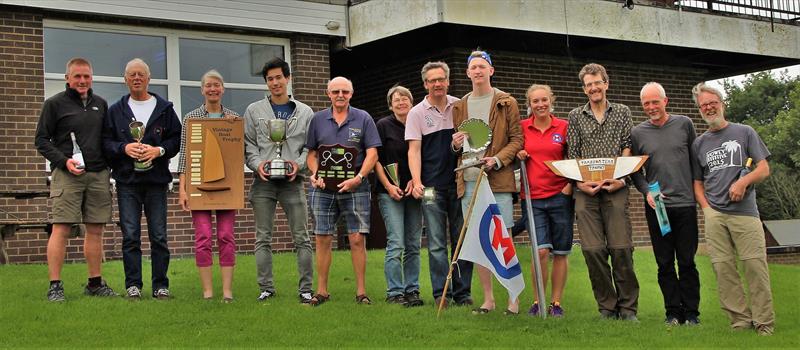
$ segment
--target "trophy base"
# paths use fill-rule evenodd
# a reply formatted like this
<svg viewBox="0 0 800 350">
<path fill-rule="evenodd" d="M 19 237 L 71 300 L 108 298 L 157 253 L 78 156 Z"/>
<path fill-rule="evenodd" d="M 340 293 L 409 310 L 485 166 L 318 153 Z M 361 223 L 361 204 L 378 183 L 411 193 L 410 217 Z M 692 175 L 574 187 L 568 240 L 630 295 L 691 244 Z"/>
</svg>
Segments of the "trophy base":
<svg viewBox="0 0 800 350">
<path fill-rule="evenodd" d="M 154 167 L 153 166 L 151 161 L 145 162 L 140 162 L 136 161 L 135 163 L 134 161 L 134 171 L 139 172 L 145 172 L 150 170 Z"/>
<path fill-rule="evenodd" d="M 268 164 L 264 166 L 264 171 L 268 176 L 269 180 L 273 181 L 277 181 L 284 180 L 288 179 L 288 175 L 293 171 L 291 163 L 285 161 L 280 159 L 274 159 Z"/>
</svg>

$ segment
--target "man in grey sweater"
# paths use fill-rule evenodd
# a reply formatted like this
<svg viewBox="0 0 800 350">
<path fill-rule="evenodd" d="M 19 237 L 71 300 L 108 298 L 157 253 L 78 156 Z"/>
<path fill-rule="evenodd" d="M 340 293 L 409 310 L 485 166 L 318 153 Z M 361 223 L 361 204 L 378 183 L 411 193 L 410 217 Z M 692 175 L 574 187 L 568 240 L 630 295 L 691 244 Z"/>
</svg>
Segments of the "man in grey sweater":
<svg viewBox="0 0 800 350">
<path fill-rule="evenodd" d="M 663 295 L 666 312 L 665 323 L 670 326 L 684 324 L 699 325 L 699 277 L 694 260 L 698 245 L 698 234 L 697 213 L 693 190 L 692 169 L 695 165 L 691 156 L 691 146 L 697 136 L 691 119 L 685 116 L 667 114 L 666 107 L 669 102 L 664 89 L 659 83 L 651 82 L 644 85 L 640 93 L 640 98 L 644 112 L 650 118 L 631 129 L 632 153 L 636 155 L 650 155 L 641 172 L 634 173 L 633 179 L 637 189 L 643 194 L 646 200 L 644 207 L 652 244 L 658 268 L 658 282 Z M 672 232 L 663 234 L 656 216 L 654 198 L 647 185 L 658 181 Z M 675 263 L 676 257 L 678 270 L 676 275 Z"/>
<path fill-rule="evenodd" d="M 306 163 L 307 151 L 304 147 L 308 126 L 313 116 L 313 112 L 309 106 L 293 99 L 287 88 L 291 78 L 291 73 L 288 63 L 278 57 L 265 64 L 262 74 L 271 95 L 251 104 L 244 113 L 245 127 L 245 147 L 246 165 L 256 174 L 248 197 L 253 207 L 256 226 L 256 236 L 255 251 L 257 270 L 257 280 L 260 290 L 258 301 L 264 301 L 274 296 L 275 292 L 272 269 L 272 250 L 271 245 L 276 206 L 279 201 L 285 213 L 293 239 L 298 261 L 299 285 L 298 294 L 300 302 L 306 304 L 310 302 L 312 296 L 313 258 L 310 237 L 307 225 L 308 215 L 303 179 L 308 173 Z M 270 140 L 266 124 L 272 119 L 283 119 L 287 121 L 286 140 L 281 149 L 281 157 L 291 165 L 292 170 L 283 180 L 271 179 L 264 169 L 277 155 L 278 146 Z"/>
</svg>

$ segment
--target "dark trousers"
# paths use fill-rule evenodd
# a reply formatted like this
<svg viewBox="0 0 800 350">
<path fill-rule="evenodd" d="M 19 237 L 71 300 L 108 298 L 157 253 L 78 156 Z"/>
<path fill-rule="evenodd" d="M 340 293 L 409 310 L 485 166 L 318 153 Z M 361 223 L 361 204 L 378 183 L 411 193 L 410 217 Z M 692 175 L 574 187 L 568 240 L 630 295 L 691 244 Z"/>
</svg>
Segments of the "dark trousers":
<svg viewBox="0 0 800 350">
<path fill-rule="evenodd" d="M 636 315 L 638 307 L 639 285 L 634 271 L 632 230 L 628 214 L 628 188 L 623 188 L 613 193 L 601 191 L 594 196 L 589 196 L 579 191 L 574 194 L 576 219 L 581 239 L 581 247 L 587 267 L 594 295 L 600 312 L 618 313 L 624 315 Z"/>
<path fill-rule="evenodd" d="M 699 276 L 694 260 L 698 245 L 698 235 L 697 212 L 695 206 L 685 207 L 667 207 L 666 209 L 672 231 L 666 235 L 662 236 L 655 212 L 645 201 L 645 213 L 654 253 L 658 268 L 658 281 L 664 300 L 667 317 L 674 317 L 682 321 L 686 319 L 699 316 L 700 289 Z M 677 260 L 678 269 L 676 274 L 675 260 Z"/>
<path fill-rule="evenodd" d="M 471 299 L 471 284 L 473 263 L 465 260 L 458 260 L 455 269 L 452 274 L 452 285 L 445 293 L 444 288 L 452 256 L 455 252 L 461 228 L 464 220 L 460 202 L 457 197 L 455 185 L 445 189 L 437 189 L 435 201 L 429 203 L 423 200 L 422 211 L 427 229 L 428 241 L 429 266 L 433 297 L 437 298 L 443 295 L 448 298 L 453 298 L 456 303 L 462 303 Z M 451 253 L 448 257 L 448 241 L 449 241 Z"/>
<path fill-rule="evenodd" d="M 137 286 L 141 289 L 143 285 L 141 261 L 142 254 L 141 247 L 141 217 L 143 208 L 146 217 L 152 264 L 152 289 L 169 288 L 167 273 L 170 257 L 170 253 L 168 249 L 166 227 L 167 206 L 166 199 L 167 185 L 123 185 L 117 184 L 117 192 L 120 223 L 123 236 L 123 262 L 125 274 L 125 287 Z"/>
</svg>

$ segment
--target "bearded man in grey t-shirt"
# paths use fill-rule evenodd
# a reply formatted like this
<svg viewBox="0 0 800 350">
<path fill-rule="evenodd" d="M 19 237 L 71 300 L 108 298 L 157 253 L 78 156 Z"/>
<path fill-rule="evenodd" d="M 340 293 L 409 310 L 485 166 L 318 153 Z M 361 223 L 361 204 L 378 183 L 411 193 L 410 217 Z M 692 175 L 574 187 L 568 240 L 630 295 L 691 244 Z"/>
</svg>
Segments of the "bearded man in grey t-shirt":
<svg viewBox="0 0 800 350">
<path fill-rule="evenodd" d="M 696 139 L 692 146 L 695 165 L 693 170 L 695 196 L 704 213 L 706 234 L 712 263 L 717 279 L 720 302 L 729 319 L 733 329 L 756 329 L 759 335 L 772 335 L 774 328 L 774 315 L 769 273 L 766 259 L 765 238 L 763 228 L 758 216 L 754 185 L 764 180 L 769 174 L 768 158 L 770 154 L 762 140 L 750 126 L 727 122 L 724 115 L 725 108 L 720 91 L 700 83 L 693 88 L 693 96 L 703 118 L 709 126 L 708 131 Z M 737 256 L 744 266 L 750 298 L 745 297 L 744 288 L 737 269 Z M 748 158 L 752 158 L 755 169 L 750 170 L 746 166 Z"/>
</svg>

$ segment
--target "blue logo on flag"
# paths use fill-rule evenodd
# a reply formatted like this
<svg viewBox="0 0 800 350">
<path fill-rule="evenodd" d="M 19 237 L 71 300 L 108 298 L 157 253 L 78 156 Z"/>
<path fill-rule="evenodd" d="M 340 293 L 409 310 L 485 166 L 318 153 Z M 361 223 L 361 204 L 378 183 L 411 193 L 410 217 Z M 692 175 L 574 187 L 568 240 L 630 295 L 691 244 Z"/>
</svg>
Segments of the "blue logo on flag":
<svg viewBox="0 0 800 350">
<path fill-rule="evenodd" d="M 506 279 L 510 279 L 521 274 L 521 269 L 518 259 L 513 266 L 507 266 L 516 255 L 512 238 L 507 236 L 503 237 L 504 230 L 506 229 L 499 218 L 502 218 L 501 213 L 497 204 L 489 204 L 481 219 L 479 227 L 479 239 L 482 250 L 498 275 Z M 503 258 L 502 263 L 497 257 L 495 252 L 501 248 L 506 249 L 502 252 Z M 492 229 L 492 222 L 494 226 Z"/>
</svg>

